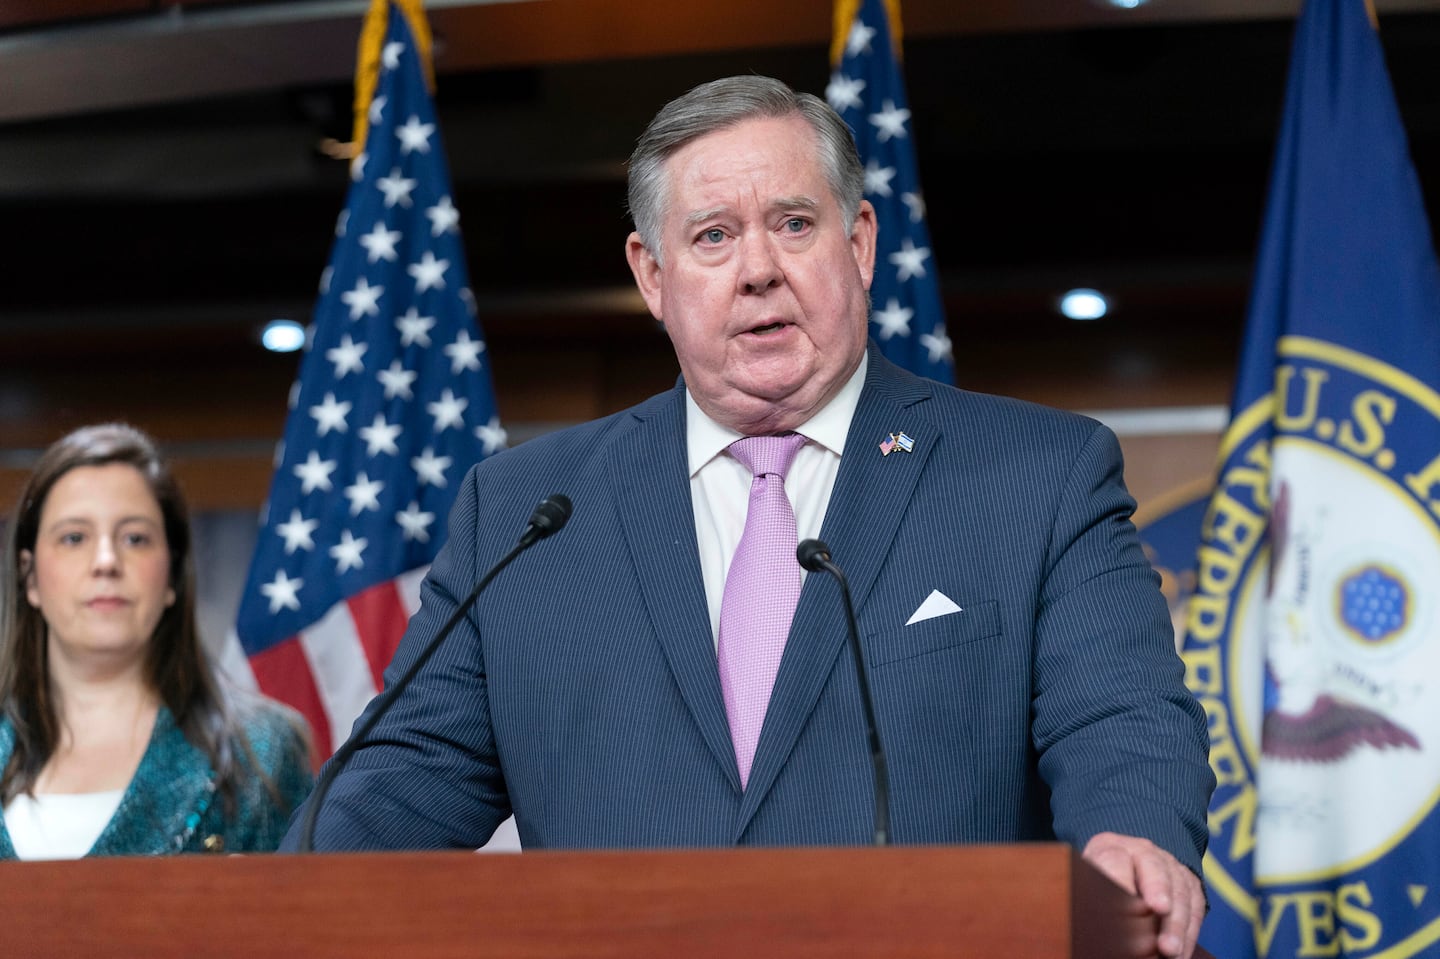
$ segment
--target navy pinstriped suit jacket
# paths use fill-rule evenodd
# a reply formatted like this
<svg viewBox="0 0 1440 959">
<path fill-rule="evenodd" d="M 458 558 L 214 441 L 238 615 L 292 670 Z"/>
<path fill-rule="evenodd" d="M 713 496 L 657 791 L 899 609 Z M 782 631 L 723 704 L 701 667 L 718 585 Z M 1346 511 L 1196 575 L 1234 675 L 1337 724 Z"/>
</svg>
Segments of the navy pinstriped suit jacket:
<svg viewBox="0 0 1440 959">
<path fill-rule="evenodd" d="M 525 848 L 624 847 L 867 843 L 873 828 L 872 774 L 838 586 L 829 576 L 806 578 L 746 790 L 742 792 L 725 718 L 694 533 L 685 455 L 683 390 L 679 387 L 625 412 L 538 439 L 486 460 L 470 472 L 451 515 L 449 540 L 422 588 L 423 603 L 387 675 L 398 675 L 488 567 L 511 547 L 535 502 L 556 491 L 571 496 L 575 513 L 566 529 L 532 549 L 498 577 L 333 785 L 316 830 L 316 849 L 477 847 L 513 809 Z M 892 837 L 898 843 L 1003 842 L 1060 838 L 1079 846 L 1105 829 L 1150 838 L 1198 872 L 1211 779 L 1203 714 L 1184 686 L 1165 603 L 1136 537 L 1116 439 L 1104 426 L 1078 416 L 941 386 L 890 365 L 872 346 L 868 373 L 821 533 L 852 584 L 890 776 Z M 904 625 L 934 588 L 957 602 L 964 612 Z M 881 456 L 877 443 L 901 429 L 915 439 L 914 452 Z"/>
</svg>

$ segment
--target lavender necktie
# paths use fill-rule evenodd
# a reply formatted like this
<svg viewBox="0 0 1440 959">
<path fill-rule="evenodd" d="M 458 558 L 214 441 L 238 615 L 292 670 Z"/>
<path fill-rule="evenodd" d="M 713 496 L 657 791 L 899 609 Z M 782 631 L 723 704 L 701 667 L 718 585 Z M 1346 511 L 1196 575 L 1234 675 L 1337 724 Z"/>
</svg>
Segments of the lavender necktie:
<svg viewBox="0 0 1440 959">
<path fill-rule="evenodd" d="M 797 534 L 794 512 L 784 487 L 784 477 L 806 437 L 792 432 L 779 436 L 750 436 L 730 444 L 729 451 L 753 473 L 745 527 L 726 577 L 719 624 L 718 659 L 721 684 L 742 784 L 746 784 L 789 629 L 799 599 L 801 576 L 796 556 Z"/>
</svg>

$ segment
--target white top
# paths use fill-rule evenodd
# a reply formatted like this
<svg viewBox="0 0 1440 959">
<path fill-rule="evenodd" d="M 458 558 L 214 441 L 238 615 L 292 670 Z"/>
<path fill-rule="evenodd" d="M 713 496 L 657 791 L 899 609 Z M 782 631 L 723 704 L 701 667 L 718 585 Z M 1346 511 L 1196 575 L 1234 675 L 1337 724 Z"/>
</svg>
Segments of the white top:
<svg viewBox="0 0 1440 959">
<path fill-rule="evenodd" d="M 726 449 L 743 435 L 713 421 L 699 407 L 687 391 L 687 440 L 690 481 L 698 549 L 714 642 L 718 643 L 720 610 L 728 568 L 744 529 L 753 474 Z M 799 542 L 819 535 L 838 471 L 846 437 L 863 387 L 869 355 L 865 355 L 854 374 L 829 403 L 796 430 L 809 440 L 800 448 L 786 477 L 785 487 L 795 513 Z"/>
<path fill-rule="evenodd" d="M 16 796 L 4 811 L 5 825 L 18 858 L 22 860 L 63 859 L 79 859 L 89 852 L 117 810 L 125 790 L 75 794 L 38 794 L 33 798 L 23 793 Z"/>
</svg>

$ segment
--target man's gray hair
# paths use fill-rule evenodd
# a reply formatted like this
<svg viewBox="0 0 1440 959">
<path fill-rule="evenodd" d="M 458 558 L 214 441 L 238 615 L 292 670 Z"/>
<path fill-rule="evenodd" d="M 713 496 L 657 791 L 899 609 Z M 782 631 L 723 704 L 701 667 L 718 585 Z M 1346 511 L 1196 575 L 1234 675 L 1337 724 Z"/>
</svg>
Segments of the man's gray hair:
<svg viewBox="0 0 1440 959">
<path fill-rule="evenodd" d="M 638 235 L 657 262 L 661 262 L 660 225 L 664 218 L 669 186 L 664 165 L 670 156 L 696 139 L 751 119 L 801 116 L 815 133 L 823 173 L 841 211 L 845 233 L 850 233 L 862 199 L 864 174 L 851 132 L 843 120 L 826 102 L 808 93 L 798 93 L 783 83 L 769 77 L 746 75 L 720 79 L 696 87 L 662 107 L 641 136 L 629 161 L 628 204 Z"/>
</svg>

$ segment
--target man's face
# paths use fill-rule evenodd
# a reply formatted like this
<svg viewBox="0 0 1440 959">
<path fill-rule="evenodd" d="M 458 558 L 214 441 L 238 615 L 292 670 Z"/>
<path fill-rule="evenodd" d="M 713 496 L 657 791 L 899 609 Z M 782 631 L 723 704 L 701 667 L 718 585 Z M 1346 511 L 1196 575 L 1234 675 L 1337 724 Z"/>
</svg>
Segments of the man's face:
<svg viewBox="0 0 1440 959">
<path fill-rule="evenodd" d="M 633 233 L 627 243 L 627 258 L 651 313 L 666 326 L 690 392 L 709 417 L 744 434 L 780 432 L 800 425 L 834 396 L 858 365 L 865 349 L 868 323 L 866 292 L 871 284 L 876 226 L 873 208 L 864 201 L 849 235 L 820 165 L 816 137 L 803 117 L 752 119 L 694 140 L 667 160 L 668 193 L 657 243 L 664 262 L 661 266 Z"/>
</svg>

